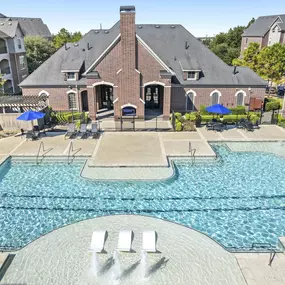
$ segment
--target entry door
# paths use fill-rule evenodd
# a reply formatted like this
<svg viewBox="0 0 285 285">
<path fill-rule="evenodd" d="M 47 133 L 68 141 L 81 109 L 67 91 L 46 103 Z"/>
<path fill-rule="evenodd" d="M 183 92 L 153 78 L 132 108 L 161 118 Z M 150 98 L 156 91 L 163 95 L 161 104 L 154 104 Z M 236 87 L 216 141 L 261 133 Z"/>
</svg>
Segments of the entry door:
<svg viewBox="0 0 285 285">
<path fill-rule="evenodd" d="M 146 87 L 146 91 L 145 100 L 146 108 L 149 109 L 156 109 L 160 107 L 160 103 L 159 88 L 158 86 L 149 86 L 151 87 Z"/>
<path fill-rule="evenodd" d="M 103 91 L 102 98 L 103 96 L 102 104 L 103 106 L 102 107 L 107 109 L 110 110 L 108 109 L 113 109 L 113 88 L 111 87 L 106 87 L 101 91 Z"/>
</svg>

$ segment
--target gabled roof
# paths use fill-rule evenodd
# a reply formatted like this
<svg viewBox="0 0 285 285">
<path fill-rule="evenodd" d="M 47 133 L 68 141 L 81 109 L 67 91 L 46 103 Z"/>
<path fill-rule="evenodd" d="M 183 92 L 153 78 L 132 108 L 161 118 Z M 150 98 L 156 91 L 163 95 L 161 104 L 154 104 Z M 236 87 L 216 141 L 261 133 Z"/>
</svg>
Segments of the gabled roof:
<svg viewBox="0 0 285 285">
<path fill-rule="evenodd" d="M 18 21 L 8 21 L 5 19 L 4 21 L 1 17 L 0 19 L 0 31 L 2 35 L 2 36 L 7 37 L 14 38 L 16 34 L 17 29 L 19 24 Z"/>
<path fill-rule="evenodd" d="M 0 21 L 4 20 L 5 19 L 10 19 L 13 21 L 18 21 L 18 22 L 23 32 L 24 36 L 35 36 L 37 35 L 43 37 L 51 37 L 51 34 L 46 24 L 44 24 L 41 18 L 35 18 L 15 17 L 8 17 L 2 14 L 0 14 Z"/>
<path fill-rule="evenodd" d="M 238 68 L 239 72 L 233 75 L 233 67 L 229 66 L 207 48 L 181 25 L 136 25 L 138 38 L 142 40 L 153 52 L 159 59 L 174 74 L 176 78 L 175 82 L 186 85 L 237 85 L 260 86 L 265 86 L 267 83 L 248 68 Z M 65 46 L 61 48 L 20 84 L 20 86 L 55 85 L 85 84 L 85 78 L 82 78 L 78 81 L 64 81 L 61 71 L 65 69 L 72 69 L 74 66 L 74 59 L 76 59 L 76 64 L 82 62 L 87 70 L 91 67 L 120 34 L 120 21 L 108 30 L 92 30 L 88 33 L 76 44 L 68 44 L 66 50 Z M 183 72 L 181 65 L 188 69 L 201 70 L 201 78 L 196 81 L 184 81 Z"/>
<path fill-rule="evenodd" d="M 269 30 L 271 26 L 275 23 L 278 18 L 281 20 L 279 25 L 282 30 L 284 30 L 285 26 L 285 14 L 281 15 L 276 15 L 266 16 L 262 16 L 256 19 L 256 21 L 252 24 L 251 24 L 249 28 L 245 30 L 242 36 L 245 37 L 253 36 L 254 37 L 263 37 Z"/>
</svg>

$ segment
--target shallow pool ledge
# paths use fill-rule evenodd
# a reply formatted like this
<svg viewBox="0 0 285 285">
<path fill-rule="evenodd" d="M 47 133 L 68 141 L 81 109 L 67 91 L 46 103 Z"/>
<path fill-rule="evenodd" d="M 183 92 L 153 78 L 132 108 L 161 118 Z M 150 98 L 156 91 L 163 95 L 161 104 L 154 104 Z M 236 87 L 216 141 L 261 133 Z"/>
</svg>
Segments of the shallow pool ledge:
<svg viewBox="0 0 285 285">
<path fill-rule="evenodd" d="M 87 160 L 82 169 L 81 173 L 81 177 L 88 179 L 95 180 L 142 180 L 146 181 L 147 180 L 151 181 L 158 180 L 165 180 L 170 179 L 175 176 L 175 170 L 172 162 L 167 166 L 132 166 L 134 167 L 129 166 L 99 167 L 95 167 L 89 166 L 89 160 Z"/>
</svg>

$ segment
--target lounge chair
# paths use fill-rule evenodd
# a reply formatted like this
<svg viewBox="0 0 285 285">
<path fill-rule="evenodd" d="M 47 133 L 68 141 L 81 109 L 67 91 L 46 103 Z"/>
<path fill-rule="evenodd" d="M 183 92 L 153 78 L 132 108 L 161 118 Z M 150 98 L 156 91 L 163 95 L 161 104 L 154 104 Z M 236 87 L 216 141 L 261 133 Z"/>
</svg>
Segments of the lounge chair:
<svg viewBox="0 0 285 285">
<path fill-rule="evenodd" d="M 254 127 L 252 122 L 248 122 L 244 127 L 246 131 L 254 131 Z"/>
<path fill-rule="evenodd" d="M 97 137 L 99 135 L 98 126 L 97 128 L 97 123 L 92 123 L 91 128 L 91 134 L 92 138 Z"/>
<path fill-rule="evenodd" d="M 40 138 L 40 132 L 28 131 L 26 134 L 26 140 L 36 140 Z"/>
<path fill-rule="evenodd" d="M 221 131 L 225 128 L 224 127 L 223 123 L 215 123 L 213 127 L 213 130 L 221 132 L 223 132 Z"/>
<path fill-rule="evenodd" d="M 142 249 L 147 252 L 156 252 L 156 232 L 154 231 L 147 231 L 143 232 L 143 240 Z"/>
<path fill-rule="evenodd" d="M 213 130 L 214 124 L 211 122 L 207 122 L 206 125 L 206 129 L 209 130 Z"/>
<path fill-rule="evenodd" d="M 97 253 L 101 253 L 103 251 L 105 242 L 106 234 L 106 230 L 104 231 L 95 231 L 93 232 L 90 247 L 90 251 L 95 251 Z"/>
<path fill-rule="evenodd" d="M 254 129 L 260 129 L 259 122 L 259 120 L 256 120 L 255 124 L 253 125 Z"/>
<path fill-rule="evenodd" d="M 76 134 L 75 125 L 74 123 L 71 123 L 68 125 L 68 129 L 65 135 L 65 139 L 66 137 L 69 138 L 70 138 Z"/>
<path fill-rule="evenodd" d="M 87 124 L 81 124 L 80 127 L 80 129 L 77 135 L 77 137 L 81 138 L 87 135 Z"/>
<path fill-rule="evenodd" d="M 126 231 L 120 231 L 119 236 L 118 244 L 117 249 L 119 251 L 129 252 L 131 251 L 132 235 L 132 231 L 128 230 Z"/>
</svg>

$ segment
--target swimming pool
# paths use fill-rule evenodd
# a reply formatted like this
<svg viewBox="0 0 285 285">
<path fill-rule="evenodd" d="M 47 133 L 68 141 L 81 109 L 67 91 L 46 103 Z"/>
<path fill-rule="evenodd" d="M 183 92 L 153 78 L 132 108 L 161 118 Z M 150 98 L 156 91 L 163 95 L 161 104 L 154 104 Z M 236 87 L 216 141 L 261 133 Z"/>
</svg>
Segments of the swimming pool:
<svg viewBox="0 0 285 285">
<path fill-rule="evenodd" d="M 211 144 L 220 158 L 215 162 L 193 164 L 187 160 L 175 160 L 176 170 L 176 177 L 167 181 L 157 182 L 99 182 L 86 180 L 80 177 L 80 173 L 83 163 L 74 163 L 70 165 L 63 163 L 44 163 L 39 165 L 13 160 L 5 162 L 0 168 L 0 247 L 7 247 L 18 248 L 23 246 L 42 235 L 56 228 L 85 219 L 104 215 L 123 214 L 135 214 L 148 215 L 173 221 L 193 228 L 205 233 L 229 249 L 233 248 L 242 249 L 251 247 L 253 243 L 269 243 L 277 247 L 278 236 L 285 236 L 285 177 L 284 173 L 285 165 L 284 157 L 264 152 L 231 152 L 226 144 Z M 270 143 L 274 149 L 277 143 Z M 285 147 L 283 143 L 277 147 Z"/>
</svg>

